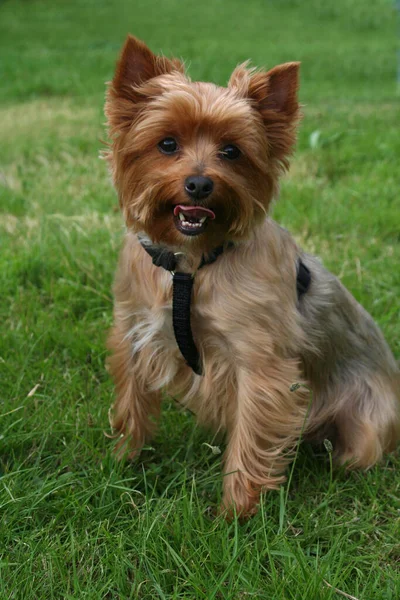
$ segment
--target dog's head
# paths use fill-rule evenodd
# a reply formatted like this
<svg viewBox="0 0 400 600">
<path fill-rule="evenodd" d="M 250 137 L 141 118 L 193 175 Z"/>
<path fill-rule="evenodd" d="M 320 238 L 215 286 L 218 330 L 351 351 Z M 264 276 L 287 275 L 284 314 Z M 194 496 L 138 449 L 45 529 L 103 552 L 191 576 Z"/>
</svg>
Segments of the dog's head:
<svg viewBox="0 0 400 600">
<path fill-rule="evenodd" d="M 185 74 L 183 64 L 177 60 L 154 55 L 145 44 L 130 35 L 126 41 L 107 95 L 105 111 L 107 116 L 112 144 L 108 157 L 127 226 L 135 232 L 143 231 L 156 243 L 174 246 L 189 246 L 207 251 L 227 240 L 236 241 L 247 237 L 256 224 L 262 221 L 278 188 L 279 175 L 288 165 L 288 158 L 293 148 L 299 112 L 297 97 L 299 63 L 286 63 L 266 72 L 252 70 L 243 65 L 235 69 L 226 88 L 209 83 L 192 82 Z"/>
</svg>

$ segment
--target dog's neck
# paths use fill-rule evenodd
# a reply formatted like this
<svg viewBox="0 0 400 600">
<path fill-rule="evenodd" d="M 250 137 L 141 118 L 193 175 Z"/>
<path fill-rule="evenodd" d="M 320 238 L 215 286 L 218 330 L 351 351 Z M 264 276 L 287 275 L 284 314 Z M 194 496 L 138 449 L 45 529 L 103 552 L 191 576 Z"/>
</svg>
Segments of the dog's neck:
<svg viewBox="0 0 400 600">
<path fill-rule="evenodd" d="M 201 358 L 194 340 L 191 327 L 191 304 L 192 290 L 196 273 L 200 269 L 216 261 L 228 246 L 228 244 L 217 247 L 212 252 L 205 254 L 195 263 L 190 262 L 193 257 L 187 255 L 183 252 L 155 244 L 148 236 L 138 235 L 139 241 L 142 247 L 150 256 L 154 265 L 168 271 L 172 274 L 172 317 L 174 334 L 178 346 L 187 364 L 198 375 L 202 374 Z M 229 244 L 231 248 L 234 244 Z"/>
</svg>

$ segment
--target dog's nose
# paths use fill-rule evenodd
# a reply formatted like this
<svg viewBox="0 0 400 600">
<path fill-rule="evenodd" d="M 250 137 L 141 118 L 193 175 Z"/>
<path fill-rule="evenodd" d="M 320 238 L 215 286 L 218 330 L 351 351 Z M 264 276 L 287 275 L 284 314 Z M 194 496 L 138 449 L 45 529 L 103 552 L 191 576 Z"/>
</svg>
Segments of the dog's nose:
<svg viewBox="0 0 400 600">
<path fill-rule="evenodd" d="M 209 177 L 199 176 L 191 176 L 186 178 L 184 187 L 186 192 L 191 198 L 196 199 L 201 199 L 205 198 L 209 196 L 213 190 L 214 185 L 213 181 Z"/>
</svg>

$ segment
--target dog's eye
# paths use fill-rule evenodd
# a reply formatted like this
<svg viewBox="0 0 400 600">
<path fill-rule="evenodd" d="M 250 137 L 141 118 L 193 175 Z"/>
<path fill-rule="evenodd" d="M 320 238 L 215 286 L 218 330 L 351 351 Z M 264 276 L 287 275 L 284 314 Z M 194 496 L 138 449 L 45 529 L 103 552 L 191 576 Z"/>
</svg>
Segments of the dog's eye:
<svg viewBox="0 0 400 600">
<path fill-rule="evenodd" d="M 177 141 L 173 138 L 171 137 L 167 137 L 159 142 L 158 145 L 159 150 L 163 153 L 167 154 L 171 154 L 175 153 L 178 149 L 178 145 Z"/>
<path fill-rule="evenodd" d="M 234 160 L 240 157 L 241 153 L 240 149 L 236 146 L 232 144 L 228 144 L 221 149 L 219 154 L 222 158 L 230 160 Z"/>
</svg>

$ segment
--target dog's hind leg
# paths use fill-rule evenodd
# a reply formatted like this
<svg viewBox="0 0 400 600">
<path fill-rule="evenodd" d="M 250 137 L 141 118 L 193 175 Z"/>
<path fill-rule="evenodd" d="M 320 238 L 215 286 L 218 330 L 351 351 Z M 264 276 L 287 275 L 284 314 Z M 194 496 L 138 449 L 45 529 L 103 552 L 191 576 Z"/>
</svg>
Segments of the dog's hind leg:
<svg viewBox="0 0 400 600">
<path fill-rule="evenodd" d="M 384 452 L 393 450 L 399 437 L 400 429 L 400 422 L 399 405 L 396 387 L 396 375 L 392 378 L 382 374 L 367 374 L 363 379 L 360 375 L 356 380 L 343 386 L 343 392 L 336 400 L 337 409 L 334 419 L 337 430 L 337 438 L 335 452 L 338 462 L 345 464 L 350 468 L 368 468 L 380 460 Z"/>
</svg>

